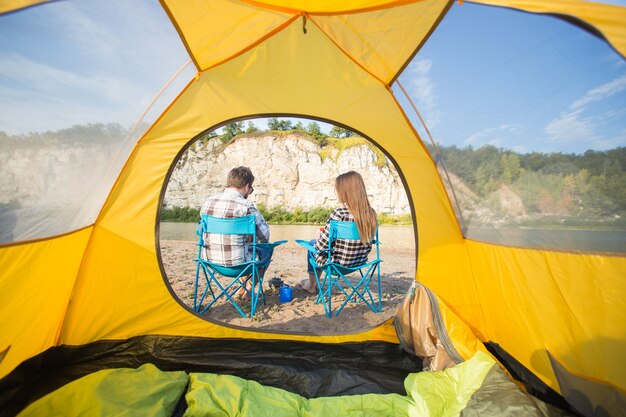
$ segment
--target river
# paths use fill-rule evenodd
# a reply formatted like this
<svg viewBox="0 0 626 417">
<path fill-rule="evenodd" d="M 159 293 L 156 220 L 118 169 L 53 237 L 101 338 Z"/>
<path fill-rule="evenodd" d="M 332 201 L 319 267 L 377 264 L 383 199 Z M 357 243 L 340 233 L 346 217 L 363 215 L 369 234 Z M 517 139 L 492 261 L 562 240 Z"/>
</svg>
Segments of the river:
<svg viewBox="0 0 626 417">
<path fill-rule="evenodd" d="M 626 231 L 611 231 L 517 228 L 474 228 L 469 231 L 468 238 L 483 241 L 506 244 L 513 246 L 530 247 L 536 247 L 550 249 L 578 251 L 620 253 L 626 253 Z M 388 248 L 413 248 L 415 243 L 413 226 L 380 226 L 379 235 L 381 244 Z M 310 225 L 270 225 L 272 241 L 284 240 L 307 239 L 314 238 L 320 226 Z M 184 223 L 162 222 L 160 226 L 161 239 L 170 240 L 177 240 L 196 241 L 195 229 L 196 223 Z"/>
<path fill-rule="evenodd" d="M 379 230 L 379 241 L 387 248 L 414 248 L 415 242 L 413 228 L 412 226 L 382 226 Z M 272 241 L 301 239 L 305 240 L 314 239 L 321 226 L 311 225 L 276 225 L 272 224 L 270 227 L 271 239 Z M 196 241 L 197 237 L 195 233 L 196 223 L 183 223 L 161 222 L 160 229 L 161 239 L 168 240 L 177 240 Z"/>
</svg>

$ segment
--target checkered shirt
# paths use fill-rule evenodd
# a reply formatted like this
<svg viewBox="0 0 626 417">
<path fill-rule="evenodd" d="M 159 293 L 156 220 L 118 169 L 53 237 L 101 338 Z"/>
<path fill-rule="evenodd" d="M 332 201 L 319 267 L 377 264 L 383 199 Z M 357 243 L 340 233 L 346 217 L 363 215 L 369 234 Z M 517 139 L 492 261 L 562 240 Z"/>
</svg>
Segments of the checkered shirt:
<svg viewBox="0 0 626 417">
<path fill-rule="evenodd" d="M 348 267 L 362 264 L 366 262 L 372 247 L 371 243 L 366 245 L 362 244 L 360 240 L 354 240 L 338 239 L 334 242 L 332 257 L 332 262 Z M 314 245 L 315 249 L 320 253 L 315 255 L 317 266 L 323 266 L 327 260 L 327 254 L 323 250 L 328 248 L 328 244 L 330 229 L 330 220 L 347 221 L 355 222 L 352 215 L 347 209 L 342 207 L 334 210 L 327 221 L 325 226 Z"/>
<path fill-rule="evenodd" d="M 228 187 L 221 193 L 210 197 L 206 200 L 201 208 L 200 213 L 220 218 L 232 218 L 241 217 L 252 214 L 256 215 L 256 233 L 258 242 L 265 243 L 269 241 L 270 235 L 268 224 L 253 203 L 243 198 L 237 190 Z M 203 258 L 224 266 L 232 266 L 253 260 L 254 256 L 249 241 L 250 235 L 228 235 L 205 233 L 204 238 L 205 246 L 202 254 Z"/>
</svg>

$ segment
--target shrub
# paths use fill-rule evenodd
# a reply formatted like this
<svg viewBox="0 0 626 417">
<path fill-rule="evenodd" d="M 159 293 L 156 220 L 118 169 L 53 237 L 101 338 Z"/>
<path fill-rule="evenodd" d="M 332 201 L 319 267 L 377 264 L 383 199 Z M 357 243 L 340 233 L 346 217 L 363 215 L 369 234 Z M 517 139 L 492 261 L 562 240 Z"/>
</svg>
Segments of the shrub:
<svg viewBox="0 0 626 417">
<path fill-rule="evenodd" d="M 172 208 L 162 208 L 160 218 L 161 221 L 179 222 L 196 222 L 200 219 L 199 209 L 190 207 L 174 207 Z"/>
</svg>

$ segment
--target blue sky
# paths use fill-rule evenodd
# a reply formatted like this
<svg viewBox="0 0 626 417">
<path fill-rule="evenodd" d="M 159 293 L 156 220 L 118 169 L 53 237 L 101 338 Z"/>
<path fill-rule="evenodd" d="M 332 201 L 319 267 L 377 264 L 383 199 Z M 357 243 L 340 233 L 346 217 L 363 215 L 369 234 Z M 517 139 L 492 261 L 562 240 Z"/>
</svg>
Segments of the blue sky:
<svg viewBox="0 0 626 417">
<path fill-rule="evenodd" d="M 118 122 L 129 128 L 149 104 L 161 88 L 179 68 L 189 60 L 188 54 L 166 15 L 156 1 L 108 1 L 83 0 L 79 2 L 62 1 L 0 16 L 0 125 L 0 129 L 12 134 L 33 131 L 53 130 L 90 122 Z M 192 70 L 184 77 L 183 85 L 194 75 Z"/>
<path fill-rule="evenodd" d="M 578 28 L 553 18 L 464 3 L 461 7 L 455 2 L 445 19 L 400 78 L 424 117 L 436 141 L 441 144 L 478 147 L 489 144 L 522 152 L 539 151 L 583 152 L 588 149 L 603 150 L 626 145 L 626 62 L 604 43 Z M 88 122 L 118 122 L 125 126 L 132 125 L 164 84 L 189 58 L 169 20 L 156 1 L 102 1 L 84 0 L 80 2 L 64 1 L 0 17 L 0 129 L 10 134 L 57 129 Z M 153 119 L 194 73 L 191 65 L 151 114 Z M 416 120 L 411 110 L 405 106 L 408 115 Z M 417 131 L 427 140 L 420 127 Z M 624 6 L 626 1 L 613 1 Z"/>
<path fill-rule="evenodd" d="M 537 151 L 548 152 L 556 151 L 580 153 L 588 149 L 603 150 L 626 145 L 626 62 L 606 44 L 582 30 L 552 17 L 504 10 L 499 8 L 455 3 L 446 17 L 400 79 L 420 111 L 437 144 L 480 147 L 487 144 L 523 152 Z M 406 107 L 408 115 L 413 116 L 413 112 Z M 425 138 L 424 129 L 417 129 Z"/>
</svg>

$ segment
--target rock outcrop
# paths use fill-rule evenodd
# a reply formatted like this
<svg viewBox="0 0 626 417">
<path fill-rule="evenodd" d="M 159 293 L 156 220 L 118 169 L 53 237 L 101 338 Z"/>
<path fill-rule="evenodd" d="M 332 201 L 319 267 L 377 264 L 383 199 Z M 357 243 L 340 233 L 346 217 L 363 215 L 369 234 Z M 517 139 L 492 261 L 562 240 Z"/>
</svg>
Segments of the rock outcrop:
<svg viewBox="0 0 626 417">
<path fill-rule="evenodd" d="M 182 156 L 172 173 L 164 199 L 164 207 L 199 207 L 207 196 L 221 191 L 224 187 L 228 171 L 233 167 L 244 165 L 250 167 L 255 176 L 253 202 L 271 207 L 279 205 L 289 209 L 298 207 L 306 209 L 316 206 L 333 207 L 339 205 L 334 189 L 334 179 L 343 172 L 355 170 L 363 176 L 372 206 L 379 212 L 398 214 L 410 212 L 410 206 L 401 180 L 392 163 L 381 152 L 376 152 L 366 142 L 340 150 L 333 147 L 322 148 L 307 135 L 295 133 L 280 135 L 270 132 L 238 138 L 226 146 L 217 139 L 196 142 Z"/>
</svg>

